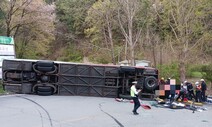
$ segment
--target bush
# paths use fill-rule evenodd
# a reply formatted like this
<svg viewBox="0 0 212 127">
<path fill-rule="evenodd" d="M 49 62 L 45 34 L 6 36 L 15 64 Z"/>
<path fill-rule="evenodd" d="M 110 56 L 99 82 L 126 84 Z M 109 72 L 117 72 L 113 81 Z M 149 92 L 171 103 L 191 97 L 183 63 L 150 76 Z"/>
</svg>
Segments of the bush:
<svg viewBox="0 0 212 127">
<path fill-rule="evenodd" d="M 64 56 L 57 59 L 57 60 L 62 61 L 64 61 L 71 62 L 69 61 L 74 62 L 82 62 L 83 58 L 83 57 L 82 53 L 78 50 L 77 49 L 75 46 L 71 46 L 67 48 L 64 52 Z"/>
<path fill-rule="evenodd" d="M 169 78 L 177 79 L 176 80 L 178 83 L 180 80 L 179 72 L 179 68 L 177 63 L 172 63 L 170 64 L 166 64 L 160 65 L 156 68 L 159 68 L 159 73 L 160 77 Z"/>
<path fill-rule="evenodd" d="M 97 63 L 103 64 L 107 64 L 111 62 L 111 58 L 110 55 L 106 55 L 100 52 L 99 54 L 90 55 L 89 58 L 92 62 Z"/>
<path fill-rule="evenodd" d="M 2 81 L 0 81 L 0 94 L 5 93 L 4 89 L 3 91 Z"/>
<path fill-rule="evenodd" d="M 206 79 L 208 81 L 212 82 L 212 64 L 208 64 L 210 65 L 206 65 L 202 66 L 201 71 L 202 74 L 204 79 Z"/>
<path fill-rule="evenodd" d="M 194 65 L 188 64 L 186 68 L 186 76 L 190 78 L 202 78 L 202 74 L 201 72 L 202 68 L 201 70 L 202 66 L 203 65 Z"/>
</svg>

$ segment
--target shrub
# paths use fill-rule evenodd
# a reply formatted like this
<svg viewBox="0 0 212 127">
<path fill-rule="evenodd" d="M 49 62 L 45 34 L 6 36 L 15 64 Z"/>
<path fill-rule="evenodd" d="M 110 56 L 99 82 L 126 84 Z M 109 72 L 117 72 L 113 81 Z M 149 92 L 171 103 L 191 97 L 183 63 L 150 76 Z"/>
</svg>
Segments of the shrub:
<svg viewBox="0 0 212 127">
<path fill-rule="evenodd" d="M 202 69 L 202 65 L 194 65 L 188 64 L 186 67 L 186 76 L 190 78 L 201 78 L 202 76 L 201 69 L 202 71 L 201 67 Z"/>
<path fill-rule="evenodd" d="M 180 80 L 179 71 L 178 67 L 179 68 L 177 63 L 172 63 L 170 64 L 166 64 L 160 65 L 156 68 L 159 68 L 159 73 L 160 77 L 169 78 L 177 79 L 176 80 L 178 83 Z"/>
<path fill-rule="evenodd" d="M 208 64 L 210 65 L 206 65 L 202 66 L 201 71 L 202 74 L 204 79 L 208 80 L 208 81 L 212 82 L 212 64 Z"/>
</svg>

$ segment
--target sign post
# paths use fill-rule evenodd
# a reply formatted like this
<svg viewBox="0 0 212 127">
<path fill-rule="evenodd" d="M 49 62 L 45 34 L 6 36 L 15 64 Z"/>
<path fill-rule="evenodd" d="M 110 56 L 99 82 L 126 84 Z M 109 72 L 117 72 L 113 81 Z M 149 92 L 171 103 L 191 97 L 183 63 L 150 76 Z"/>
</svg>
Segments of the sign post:
<svg viewBox="0 0 212 127">
<path fill-rule="evenodd" d="M 14 39 L 12 37 L 0 36 L 0 80 L 2 77 L 2 65 L 3 59 L 13 59 L 15 58 L 15 54 Z"/>
<path fill-rule="evenodd" d="M 10 37 L 0 36 L 0 44 L 3 44 L 14 45 L 14 41 L 12 37 Z"/>
</svg>

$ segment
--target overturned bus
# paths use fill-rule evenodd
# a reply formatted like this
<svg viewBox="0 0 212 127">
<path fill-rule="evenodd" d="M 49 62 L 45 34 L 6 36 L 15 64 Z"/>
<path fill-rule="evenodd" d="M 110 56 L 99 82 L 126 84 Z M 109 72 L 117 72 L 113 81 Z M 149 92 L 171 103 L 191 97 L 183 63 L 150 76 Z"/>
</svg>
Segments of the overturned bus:
<svg viewBox="0 0 212 127">
<path fill-rule="evenodd" d="M 109 65 L 87 64 L 55 61 L 39 60 L 10 59 L 4 59 L 2 67 L 2 75 L 3 87 L 5 91 L 16 93 L 27 94 L 50 95 L 56 94 L 57 95 L 76 95 L 89 96 L 112 97 L 118 97 L 122 95 L 129 95 L 131 83 L 136 80 L 143 89 L 143 94 L 153 94 L 158 87 L 158 70 L 154 68 L 148 67 L 126 66 Z"/>
</svg>

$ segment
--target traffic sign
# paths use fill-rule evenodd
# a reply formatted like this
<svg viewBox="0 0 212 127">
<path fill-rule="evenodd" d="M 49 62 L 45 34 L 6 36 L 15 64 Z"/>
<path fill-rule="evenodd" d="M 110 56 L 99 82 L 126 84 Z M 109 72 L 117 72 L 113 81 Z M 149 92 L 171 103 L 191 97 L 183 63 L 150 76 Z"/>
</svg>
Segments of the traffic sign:
<svg viewBox="0 0 212 127">
<path fill-rule="evenodd" d="M 9 44 L 13 45 L 14 43 L 14 41 L 12 37 L 0 36 L 0 44 Z"/>
</svg>

